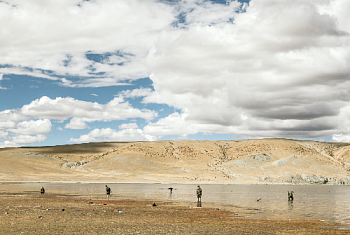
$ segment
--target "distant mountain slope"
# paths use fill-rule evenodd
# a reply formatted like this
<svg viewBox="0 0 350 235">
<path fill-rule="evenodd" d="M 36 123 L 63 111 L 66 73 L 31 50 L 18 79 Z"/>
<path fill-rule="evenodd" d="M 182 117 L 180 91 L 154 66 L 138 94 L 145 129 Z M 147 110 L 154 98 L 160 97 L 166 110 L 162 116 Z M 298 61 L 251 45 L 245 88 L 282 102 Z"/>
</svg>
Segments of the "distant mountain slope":
<svg viewBox="0 0 350 235">
<path fill-rule="evenodd" d="M 282 139 L 260 139 L 258 140 L 203 141 L 186 140 L 182 141 L 170 141 L 115 143 L 96 143 L 34 148 L 14 148 L 0 149 L 0 181 L 67 181 L 110 182 L 152 182 L 185 183 L 290 183 L 301 184 L 305 183 L 350 184 L 350 143 L 333 143 L 310 141 L 301 141 Z"/>
</svg>

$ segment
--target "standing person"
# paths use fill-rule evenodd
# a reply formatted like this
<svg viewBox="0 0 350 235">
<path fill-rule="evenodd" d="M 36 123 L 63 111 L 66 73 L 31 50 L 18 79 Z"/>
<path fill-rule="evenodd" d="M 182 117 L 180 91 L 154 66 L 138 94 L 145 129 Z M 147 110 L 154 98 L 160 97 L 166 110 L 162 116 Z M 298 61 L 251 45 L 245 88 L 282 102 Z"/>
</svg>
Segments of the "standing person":
<svg viewBox="0 0 350 235">
<path fill-rule="evenodd" d="M 111 190 L 106 184 L 106 188 L 107 200 L 109 200 L 109 196 L 111 192 Z"/>
<path fill-rule="evenodd" d="M 291 191 L 288 191 L 288 201 L 293 201 L 294 200 L 293 193 L 295 192 Z"/>
<path fill-rule="evenodd" d="M 42 187 L 40 192 L 42 193 L 40 194 L 44 194 L 45 192 L 45 191 L 44 187 Z"/>
<path fill-rule="evenodd" d="M 198 184 L 196 192 L 197 194 L 197 202 L 201 202 L 202 190 L 200 186 Z"/>
</svg>

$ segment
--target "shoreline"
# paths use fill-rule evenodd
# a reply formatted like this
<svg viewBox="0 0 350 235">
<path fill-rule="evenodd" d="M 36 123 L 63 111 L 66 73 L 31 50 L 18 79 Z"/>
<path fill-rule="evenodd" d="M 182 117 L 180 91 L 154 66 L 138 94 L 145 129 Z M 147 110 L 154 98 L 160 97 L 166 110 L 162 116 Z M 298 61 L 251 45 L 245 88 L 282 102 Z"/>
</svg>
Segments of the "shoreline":
<svg viewBox="0 0 350 235">
<path fill-rule="evenodd" d="M 348 234 L 349 230 L 339 229 L 341 224 L 317 221 L 295 220 L 291 221 L 285 220 L 266 220 L 235 217 L 234 212 L 226 210 L 206 206 L 200 208 L 187 206 L 180 202 L 156 201 L 156 206 L 152 206 L 153 201 L 128 199 L 107 201 L 106 199 L 92 200 L 75 198 L 69 195 L 52 195 L 28 194 L 23 196 L 12 195 L 0 196 L 0 220 L 1 234 L 17 233 L 26 232 L 32 234 L 49 233 L 60 234 L 64 233 L 79 234 L 88 232 L 98 234 L 184 234 L 276 234 Z"/>
<path fill-rule="evenodd" d="M 350 186 L 350 185 L 346 184 L 323 184 L 311 183 L 307 184 L 301 183 L 296 184 L 294 183 L 259 183 L 253 182 L 255 183 L 243 182 L 228 183 L 226 182 L 175 182 L 177 183 L 171 182 L 141 182 L 143 181 L 137 182 L 133 181 L 127 182 L 104 181 L 1 181 L 0 179 L 0 185 L 3 184 L 15 184 L 36 183 L 59 184 L 150 184 L 173 185 L 274 185 L 276 186 L 281 185 L 296 186 L 314 186 L 312 185 L 319 186 L 323 185 L 326 186 Z"/>
</svg>

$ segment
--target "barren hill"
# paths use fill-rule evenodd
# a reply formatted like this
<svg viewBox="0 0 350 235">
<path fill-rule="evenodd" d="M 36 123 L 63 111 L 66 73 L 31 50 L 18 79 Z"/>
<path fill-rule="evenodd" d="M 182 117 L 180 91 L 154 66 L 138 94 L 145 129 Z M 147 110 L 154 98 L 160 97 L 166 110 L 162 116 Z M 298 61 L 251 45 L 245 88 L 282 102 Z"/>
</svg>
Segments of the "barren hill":
<svg viewBox="0 0 350 235">
<path fill-rule="evenodd" d="M 108 182 L 147 182 L 182 183 L 297 183 L 350 184 L 350 143 L 333 143 L 310 141 L 301 141 L 282 139 L 262 139 L 260 140 L 199 141 L 186 140 L 182 141 L 134 142 L 124 143 L 94 143 L 48 147 L 10 148 L 0 149 L 0 181 L 53 181 Z"/>
</svg>

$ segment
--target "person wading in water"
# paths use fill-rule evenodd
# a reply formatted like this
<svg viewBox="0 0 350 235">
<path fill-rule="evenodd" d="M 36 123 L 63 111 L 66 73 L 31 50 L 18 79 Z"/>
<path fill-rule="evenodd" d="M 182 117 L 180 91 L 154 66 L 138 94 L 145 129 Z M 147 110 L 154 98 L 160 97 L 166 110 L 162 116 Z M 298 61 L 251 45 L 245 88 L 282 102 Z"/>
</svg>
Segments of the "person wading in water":
<svg viewBox="0 0 350 235">
<path fill-rule="evenodd" d="M 197 207 L 201 207 L 201 202 L 202 190 L 200 186 L 198 184 L 196 192 L 197 194 Z"/>
<path fill-rule="evenodd" d="M 107 200 L 109 200 L 110 192 L 111 194 L 111 190 L 106 184 L 106 188 Z"/>
<path fill-rule="evenodd" d="M 295 192 L 291 191 L 288 191 L 288 201 L 293 201 L 294 200 L 293 193 Z"/>
</svg>

